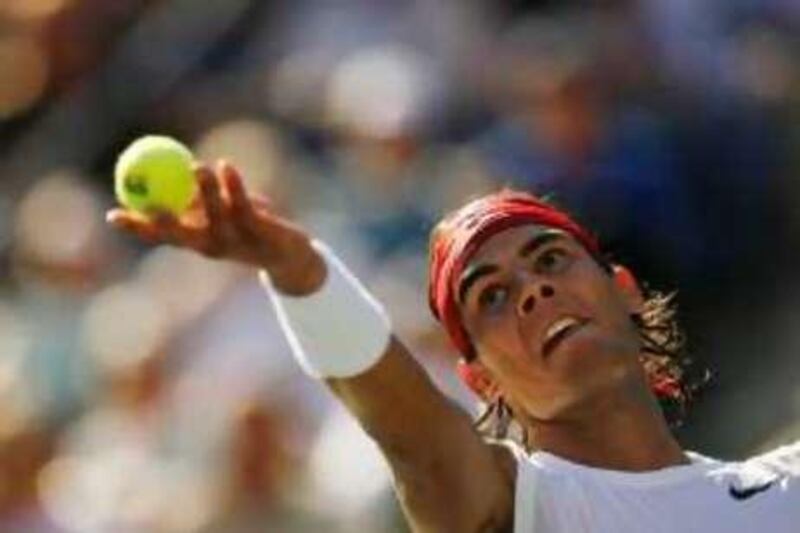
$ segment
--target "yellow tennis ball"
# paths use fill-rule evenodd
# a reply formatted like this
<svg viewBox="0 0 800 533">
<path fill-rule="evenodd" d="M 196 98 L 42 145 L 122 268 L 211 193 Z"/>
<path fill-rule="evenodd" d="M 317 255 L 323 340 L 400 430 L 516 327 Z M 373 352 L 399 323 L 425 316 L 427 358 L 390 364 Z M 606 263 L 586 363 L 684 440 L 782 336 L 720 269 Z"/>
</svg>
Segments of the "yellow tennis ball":
<svg viewBox="0 0 800 533">
<path fill-rule="evenodd" d="M 197 190 L 197 184 L 192 167 L 194 159 L 191 150 L 176 140 L 165 136 L 149 135 L 140 138 L 132 143 L 118 158 L 115 168 L 115 191 L 118 202 L 131 209 L 145 213 L 156 211 L 167 211 L 177 215 L 186 210 L 192 202 Z"/>
</svg>

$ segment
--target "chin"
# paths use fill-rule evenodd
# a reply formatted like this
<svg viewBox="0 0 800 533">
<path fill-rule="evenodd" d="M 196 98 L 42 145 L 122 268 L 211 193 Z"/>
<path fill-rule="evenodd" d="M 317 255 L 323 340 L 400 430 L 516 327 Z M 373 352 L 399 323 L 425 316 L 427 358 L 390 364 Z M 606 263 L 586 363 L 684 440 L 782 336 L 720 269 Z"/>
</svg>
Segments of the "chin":
<svg viewBox="0 0 800 533">
<path fill-rule="evenodd" d="M 628 343 L 622 342 L 618 339 L 596 338 L 587 335 L 582 339 L 575 338 L 570 345 L 563 345 L 561 350 L 554 353 L 553 368 L 568 385 L 570 389 L 576 391 L 575 401 L 581 401 L 620 387 L 632 381 L 641 379 L 641 370 L 638 355 L 638 346 L 633 347 Z"/>
<path fill-rule="evenodd" d="M 639 376 L 634 376 L 632 372 L 622 369 L 616 369 L 608 372 L 598 373 L 585 379 L 573 382 L 564 392 L 557 397 L 551 398 L 547 406 L 539 406 L 537 418 L 544 422 L 553 422 L 583 419 L 587 413 L 595 413 L 600 406 L 608 405 L 608 401 L 618 397 L 620 391 L 628 387 L 634 380 L 638 380 Z"/>
<path fill-rule="evenodd" d="M 628 366 L 632 362 L 638 363 L 639 346 L 637 342 L 631 342 L 618 336 L 611 336 L 594 328 L 588 329 L 584 332 L 579 333 L 567 340 L 553 352 L 549 355 L 550 363 L 555 370 L 569 373 L 587 371 L 595 373 L 604 368 L 615 368 Z"/>
</svg>

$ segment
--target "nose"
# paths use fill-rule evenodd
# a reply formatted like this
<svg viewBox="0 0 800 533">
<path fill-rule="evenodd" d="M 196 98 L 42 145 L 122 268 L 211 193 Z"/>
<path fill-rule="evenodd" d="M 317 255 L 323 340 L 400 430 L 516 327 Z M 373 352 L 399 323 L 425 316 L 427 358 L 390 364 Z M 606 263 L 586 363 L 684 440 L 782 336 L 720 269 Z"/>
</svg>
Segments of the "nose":
<svg viewBox="0 0 800 533">
<path fill-rule="evenodd" d="M 522 289 L 518 300 L 517 309 L 519 316 L 529 315 L 535 308 L 538 299 L 546 299 L 550 298 L 555 294 L 555 290 L 550 284 L 544 283 L 526 283 Z"/>
</svg>

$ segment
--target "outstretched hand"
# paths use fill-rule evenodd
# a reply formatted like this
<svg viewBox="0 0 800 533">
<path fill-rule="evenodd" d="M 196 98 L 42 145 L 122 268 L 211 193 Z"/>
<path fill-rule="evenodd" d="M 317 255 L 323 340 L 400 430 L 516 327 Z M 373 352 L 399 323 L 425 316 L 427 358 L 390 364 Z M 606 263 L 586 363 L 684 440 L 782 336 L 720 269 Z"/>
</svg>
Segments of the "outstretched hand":
<svg viewBox="0 0 800 533">
<path fill-rule="evenodd" d="M 205 164 L 197 165 L 195 172 L 200 192 L 188 211 L 178 216 L 165 212 L 153 213 L 149 216 L 122 208 L 111 209 L 106 216 L 108 223 L 153 244 L 168 244 L 193 250 L 207 257 L 230 260 L 268 270 L 275 286 L 288 294 L 304 294 L 314 291 L 325 277 L 325 265 L 311 246 L 309 236 L 298 226 L 274 213 L 268 199 L 248 194 L 238 171 L 229 163 L 219 162 L 215 171 Z"/>
</svg>

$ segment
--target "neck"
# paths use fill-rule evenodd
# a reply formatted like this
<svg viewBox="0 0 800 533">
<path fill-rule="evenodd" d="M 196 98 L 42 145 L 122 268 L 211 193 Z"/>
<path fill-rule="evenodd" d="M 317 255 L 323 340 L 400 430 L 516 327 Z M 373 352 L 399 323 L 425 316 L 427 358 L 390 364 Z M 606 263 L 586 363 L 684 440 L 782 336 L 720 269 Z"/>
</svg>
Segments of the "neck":
<svg viewBox="0 0 800 533">
<path fill-rule="evenodd" d="M 536 447 L 573 462 L 599 468 L 627 471 L 648 471 L 690 462 L 671 433 L 656 400 L 644 386 L 634 385 L 628 390 L 623 390 L 600 401 L 593 400 L 590 408 L 583 410 L 578 416 L 566 421 L 536 421 L 534 433 Z"/>
</svg>

